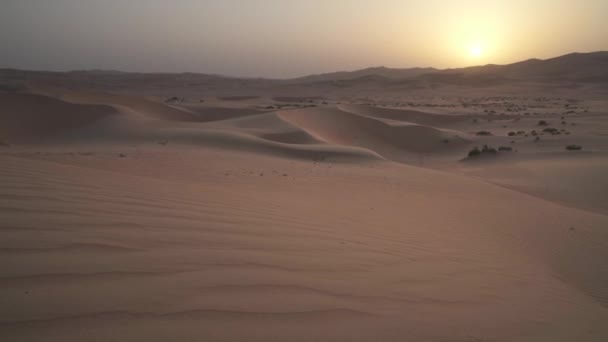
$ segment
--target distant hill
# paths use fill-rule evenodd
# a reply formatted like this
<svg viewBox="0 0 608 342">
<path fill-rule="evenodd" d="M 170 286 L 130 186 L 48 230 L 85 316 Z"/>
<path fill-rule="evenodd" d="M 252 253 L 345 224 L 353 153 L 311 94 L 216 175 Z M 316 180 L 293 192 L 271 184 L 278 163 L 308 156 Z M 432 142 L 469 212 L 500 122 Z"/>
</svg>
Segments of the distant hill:
<svg viewBox="0 0 608 342">
<path fill-rule="evenodd" d="M 376 67 L 353 71 L 347 71 L 314 75 L 291 79 L 238 78 L 219 75 L 194 73 L 135 73 L 110 70 L 85 70 L 66 72 L 34 71 L 7 69 L 0 69 L 0 91 L 16 91 L 24 88 L 27 84 L 38 83 L 66 87 L 79 87 L 83 89 L 118 91 L 137 89 L 150 93 L 156 91 L 160 94 L 164 94 L 172 89 L 187 89 L 195 96 L 206 93 L 221 94 L 231 94 L 237 92 L 254 94 L 265 89 L 272 89 L 278 93 L 286 89 L 298 90 L 307 89 L 313 94 L 326 89 L 349 89 L 372 90 L 382 87 L 388 89 L 409 88 L 427 88 L 444 84 L 482 87 L 512 82 L 555 83 L 559 82 L 608 84 L 608 52 L 593 52 L 591 53 L 573 53 L 545 60 L 533 59 L 506 65 L 490 65 L 453 69 L 417 68 L 399 69 Z"/>
<path fill-rule="evenodd" d="M 359 82 L 380 82 L 393 83 L 410 79 L 438 83 L 482 85 L 486 85 L 512 81 L 527 81 L 550 82 L 562 81 L 581 82 L 608 82 L 608 52 L 593 52 L 591 53 L 574 53 L 545 60 L 533 59 L 506 65 L 490 65 L 441 70 L 433 68 L 421 68 L 395 69 L 383 67 L 377 67 L 348 72 L 339 72 L 307 76 L 288 80 L 288 82 L 301 84 L 312 83 L 320 83 L 353 84 Z"/>
<path fill-rule="evenodd" d="M 376 76 L 388 79 L 399 79 L 410 78 L 425 74 L 436 72 L 439 69 L 431 68 L 410 68 L 402 69 L 382 67 L 373 67 L 354 71 L 345 71 L 313 75 L 287 80 L 294 83 L 311 83 L 333 81 L 344 81 Z"/>
<path fill-rule="evenodd" d="M 443 70 L 433 75 L 424 75 L 423 77 L 429 79 L 441 79 L 442 77 L 447 79 L 450 75 L 465 78 L 477 78 L 511 80 L 550 82 L 555 81 L 590 82 L 608 82 L 608 52 L 594 52 L 590 53 L 574 53 L 545 60 L 533 59 L 506 65 L 491 65 L 479 66 L 457 69 L 451 69 Z"/>
</svg>

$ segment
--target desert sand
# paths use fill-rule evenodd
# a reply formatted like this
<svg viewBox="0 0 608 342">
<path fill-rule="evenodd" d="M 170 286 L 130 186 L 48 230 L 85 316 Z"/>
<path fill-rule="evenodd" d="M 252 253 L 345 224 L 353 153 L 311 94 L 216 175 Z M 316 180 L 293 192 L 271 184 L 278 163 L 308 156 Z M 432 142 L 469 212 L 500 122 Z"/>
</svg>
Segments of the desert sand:
<svg viewBox="0 0 608 342">
<path fill-rule="evenodd" d="M 604 341 L 608 340 L 608 90 L 606 83 L 565 72 L 563 78 L 539 78 L 549 66 L 530 61 L 523 73 L 521 65 L 490 77 L 477 69 L 456 75 L 440 71 L 396 80 L 385 75 L 341 74 L 289 80 L 243 80 L 192 74 L 136 74 L 105 72 L 48 73 L 7 70 L 1 71 L 0 112 L 0 341 Z M 471 148 L 485 145 L 504 150 L 467 158 Z M 582 150 L 566 150 L 566 145 L 582 145 Z M 523 74 L 534 78 L 513 80 Z"/>
</svg>

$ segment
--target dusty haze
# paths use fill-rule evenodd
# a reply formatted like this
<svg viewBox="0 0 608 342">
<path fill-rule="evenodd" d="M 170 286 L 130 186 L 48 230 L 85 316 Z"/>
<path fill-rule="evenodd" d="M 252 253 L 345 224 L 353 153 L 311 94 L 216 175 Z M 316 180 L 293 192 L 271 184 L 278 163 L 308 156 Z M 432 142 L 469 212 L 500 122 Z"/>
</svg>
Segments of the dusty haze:
<svg viewBox="0 0 608 342">
<path fill-rule="evenodd" d="M 315 73 L 358 69 L 371 66 L 448 68 L 490 63 L 503 64 L 531 58 L 547 58 L 575 51 L 582 52 L 608 50 L 608 27 L 604 17 L 608 10 L 608 2 L 599 0 L 575 1 L 566 0 L 508 1 L 399 1 L 395 0 L 369 1 L 334 0 L 330 1 L 229 0 L 225 1 L 185 0 L 170 2 L 157 0 L 107 1 L 52 0 L 12 0 L 3 2 L 0 14 L 0 44 L 4 47 L 0 60 L 0 67 L 53 70 L 96 69 L 116 69 L 126 71 L 216 73 L 237 76 L 292 77 Z M 484 51 L 480 57 L 471 56 L 469 52 L 476 45 Z"/>
</svg>

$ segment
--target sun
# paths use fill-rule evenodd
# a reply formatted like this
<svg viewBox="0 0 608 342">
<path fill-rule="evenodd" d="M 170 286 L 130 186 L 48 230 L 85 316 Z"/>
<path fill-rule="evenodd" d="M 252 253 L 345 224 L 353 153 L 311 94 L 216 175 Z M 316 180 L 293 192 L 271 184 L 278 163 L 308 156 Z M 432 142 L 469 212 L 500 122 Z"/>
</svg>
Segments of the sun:
<svg viewBox="0 0 608 342">
<path fill-rule="evenodd" d="M 469 52 L 472 57 L 480 57 L 483 53 L 483 48 L 479 45 L 473 45 L 470 49 L 470 51 Z"/>
</svg>

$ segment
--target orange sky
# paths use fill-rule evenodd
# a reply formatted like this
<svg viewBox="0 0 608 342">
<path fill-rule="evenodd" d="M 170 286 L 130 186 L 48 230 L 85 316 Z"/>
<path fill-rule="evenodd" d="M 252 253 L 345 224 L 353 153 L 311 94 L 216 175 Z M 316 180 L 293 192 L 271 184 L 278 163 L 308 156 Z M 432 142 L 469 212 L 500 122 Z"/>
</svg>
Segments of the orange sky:
<svg viewBox="0 0 608 342">
<path fill-rule="evenodd" d="M 608 50 L 608 1 L 600 0 L 471 1 L 427 0 L 422 1 L 388 0 L 365 1 L 347 0 L 313 0 L 303 1 L 281 0 L 182 0 L 178 1 L 144 0 L 121 1 L 117 0 L 20 0 L 4 2 L 0 17 L 0 43 L 4 47 L 0 59 L 0 67 L 31 69 L 65 70 L 98 68 L 130 71 L 201 72 L 245 76 L 285 77 L 382 65 L 393 67 L 431 66 L 442 68 L 492 63 L 501 64 L 532 58 L 548 58 L 571 52 Z"/>
</svg>

